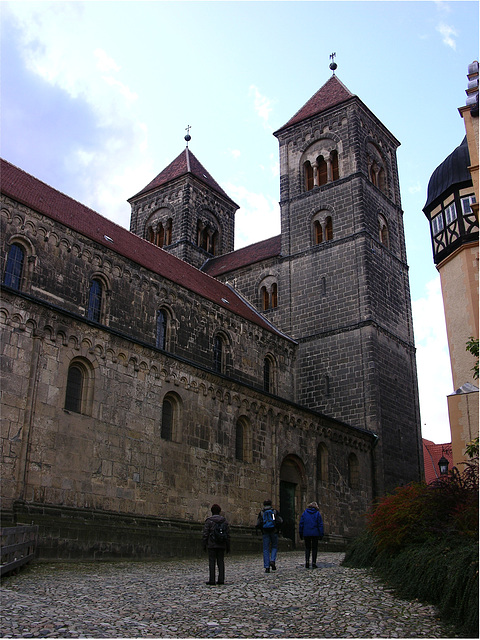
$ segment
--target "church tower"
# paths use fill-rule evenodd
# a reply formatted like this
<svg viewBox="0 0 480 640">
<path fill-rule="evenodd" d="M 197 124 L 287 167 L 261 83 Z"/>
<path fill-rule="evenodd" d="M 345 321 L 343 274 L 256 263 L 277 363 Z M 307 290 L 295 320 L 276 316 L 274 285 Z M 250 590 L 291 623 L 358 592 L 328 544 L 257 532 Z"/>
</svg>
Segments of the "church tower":
<svg viewBox="0 0 480 640">
<path fill-rule="evenodd" d="M 296 401 L 303 405 L 377 434 L 379 438 L 375 453 L 377 492 L 388 491 L 401 484 L 420 479 L 422 474 L 421 441 L 415 355 L 406 254 L 396 154 L 399 142 L 364 104 L 343 85 L 335 74 L 276 134 L 280 149 L 281 264 L 279 268 L 278 305 L 271 320 L 298 342 Z"/>
<path fill-rule="evenodd" d="M 128 201 L 131 206 L 130 231 L 160 247 L 164 248 L 177 257 L 198 268 L 207 260 L 213 256 L 231 252 L 234 245 L 234 223 L 235 213 L 238 207 L 228 196 L 197 159 L 188 147 L 189 135 L 186 135 L 187 145 L 184 151 L 145 187 Z"/>
</svg>

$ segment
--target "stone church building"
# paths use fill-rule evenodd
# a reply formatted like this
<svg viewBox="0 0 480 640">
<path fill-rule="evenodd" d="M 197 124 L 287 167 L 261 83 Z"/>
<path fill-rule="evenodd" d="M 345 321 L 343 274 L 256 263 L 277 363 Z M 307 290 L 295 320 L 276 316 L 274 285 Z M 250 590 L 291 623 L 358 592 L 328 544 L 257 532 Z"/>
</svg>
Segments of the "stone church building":
<svg viewBox="0 0 480 640">
<path fill-rule="evenodd" d="M 4 520 L 40 524 L 40 551 L 46 556 L 110 556 L 192 552 L 200 548 L 199 531 L 213 501 L 219 503 L 230 522 L 238 549 L 256 548 L 252 528 L 263 500 L 271 497 L 285 519 L 284 536 L 295 542 L 299 516 L 309 500 L 319 501 L 329 543 L 341 542 L 359 533 L 372 500 L 399 485 L 423 478 L 423 466 L 412 318 L 396 153 L 399 142 L 366 106 L 334 76 L 275 134 L 279 142 L 281 235 L 234 251 L 235 205 L 188 147 L 141 191 L 130 198 L 131 219 L 129 232 L 4 160 L 1 165 L 2 339 L 2 506 Z"/>
</svg>

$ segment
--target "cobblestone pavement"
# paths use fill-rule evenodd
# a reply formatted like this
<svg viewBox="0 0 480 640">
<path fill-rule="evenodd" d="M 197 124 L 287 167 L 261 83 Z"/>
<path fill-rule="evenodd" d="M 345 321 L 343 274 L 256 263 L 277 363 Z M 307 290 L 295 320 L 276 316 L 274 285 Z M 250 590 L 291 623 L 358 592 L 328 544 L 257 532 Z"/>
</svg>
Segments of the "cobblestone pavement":
<svg viewBox="0 0 480 640">
<path fill-rule="evenodd" d="M 279 553 L 276 571 L 265 575 L 261 556 L 226 556 L 226 585 L 206 586 L 208 577 L 207 558 L 168 560 L 153 562 L 79 563 L 72 564 L 34 563 L 15 576 L 2 580 L 0 636 L 4 637 L 99 638 L 352 638 L 437 638 L 456 637 L 441 624 L 432 606 L 398 599 L 364 570 L 341 567 L 342 553 L 322 553 L 318 559 L 318 569 L 305 569 L 302 552 Z"/>
</svg>

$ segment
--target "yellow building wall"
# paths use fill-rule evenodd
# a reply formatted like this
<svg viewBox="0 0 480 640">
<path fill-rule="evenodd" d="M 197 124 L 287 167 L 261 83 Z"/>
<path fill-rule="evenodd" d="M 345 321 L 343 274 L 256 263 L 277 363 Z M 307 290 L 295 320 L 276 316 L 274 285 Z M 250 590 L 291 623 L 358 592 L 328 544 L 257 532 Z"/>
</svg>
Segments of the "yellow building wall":
<svg viewBox="0 0 480 640">
<path fill-rule="evenodd" d="M 471 353 L 466 351 L 466 343 L 471 336 L 478 337 L 479 333 L 479 259 L 478 242 L 462 247 L 443 262 L 439 266 L 450 356 L 454 390 L 468 382 L 477 386 L 479 382 L 474 380 L 472 369 L 474 365 L 474 359 Z"/>
<path fill-rule="evenodd" d="M 463 465 L 459 464 L 466 459 L 465 452 L 466 445 L 472 440 L 479 435 L 479 392 L 473 392 L 471 393 L 450 395 L 447 399 L 452 439 L 452 450 L 453 464 L 458 467 L 459 471 L 463 471 Z"/>
</svg>

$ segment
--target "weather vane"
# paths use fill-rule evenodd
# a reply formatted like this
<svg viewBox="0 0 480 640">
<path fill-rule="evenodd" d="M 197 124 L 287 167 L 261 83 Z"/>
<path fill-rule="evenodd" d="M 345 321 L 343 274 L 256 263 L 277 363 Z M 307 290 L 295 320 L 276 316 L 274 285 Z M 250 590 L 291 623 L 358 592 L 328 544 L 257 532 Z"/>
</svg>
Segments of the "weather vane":
<svg viewBox="0 0 480 640">
<path fill-rule="evenodd" d="M 187 135 L 185 135 L 184 139 L 185 139 L 187 143 L 187 147 L 188 149 L 188 144 L 191 139 L 189 132 L 192 126 L 188 125 L 185 130 L 187 131 Z"/>
<path fill-rule="evenodd" d="M 330 60 L 332 61 L 329 66 L 329 67 L 332 71 L 332 74 L 335 75 L 335 70 L 337 69 L 337 65 L 335 62 L 336 53 L 334 51 L 330 56 Z"/>
</svg>

